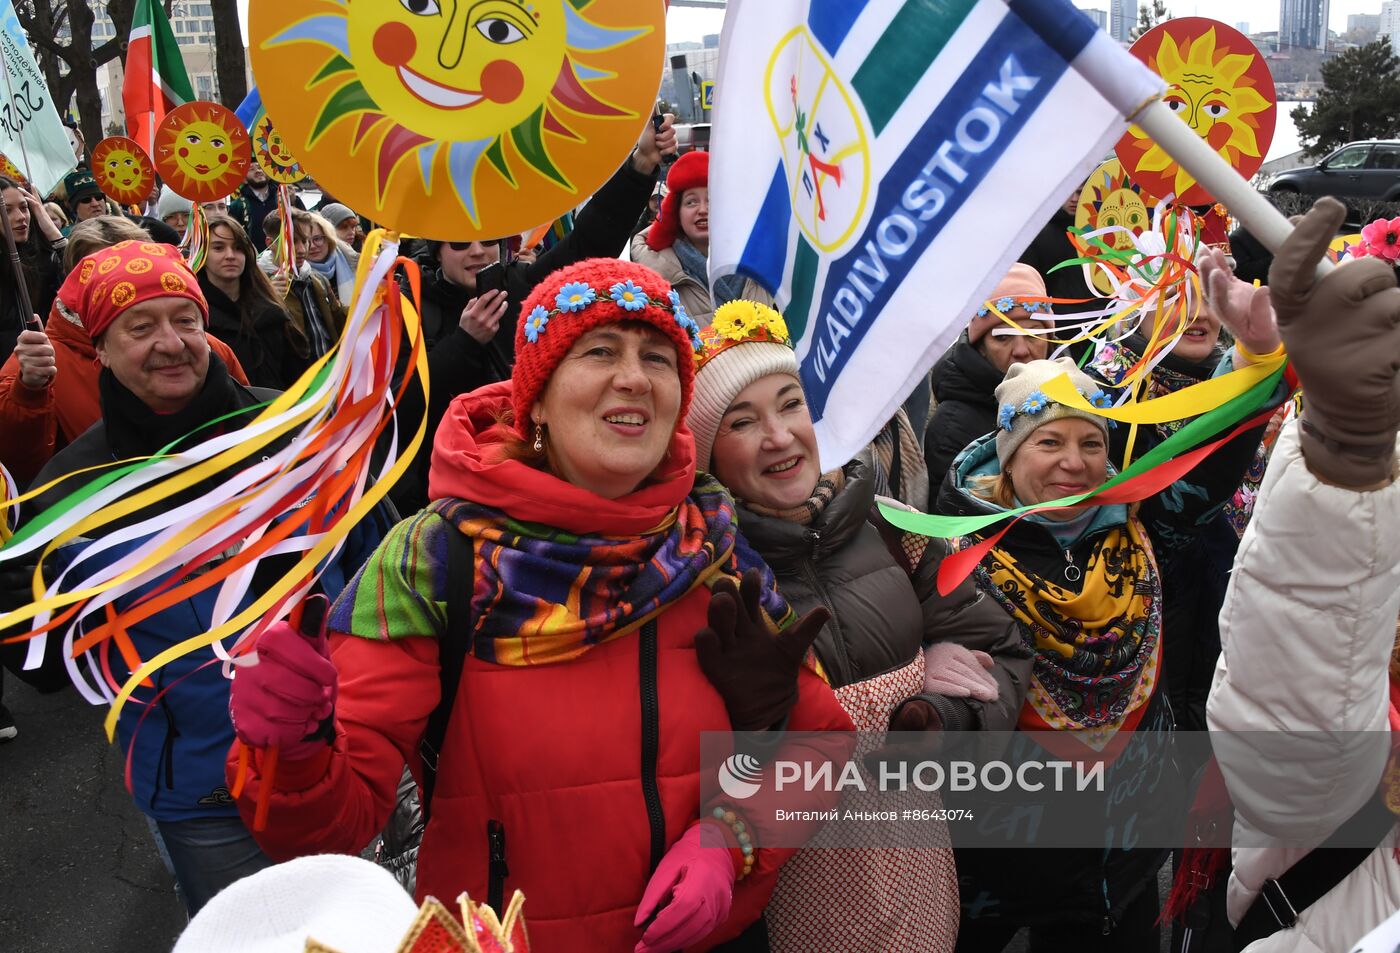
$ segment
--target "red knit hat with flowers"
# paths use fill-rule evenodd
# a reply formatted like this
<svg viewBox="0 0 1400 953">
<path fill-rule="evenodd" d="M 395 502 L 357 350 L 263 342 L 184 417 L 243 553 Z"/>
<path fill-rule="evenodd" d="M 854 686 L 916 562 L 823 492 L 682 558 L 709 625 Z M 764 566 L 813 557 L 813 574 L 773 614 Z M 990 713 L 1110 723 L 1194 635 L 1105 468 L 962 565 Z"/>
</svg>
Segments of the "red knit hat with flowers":
<svg viewBox="0 0 1400 953">
<path fill-rule="evenodd" d="M 532 407 L 574 342 L 590 330 L 608 324 L 635 321 L 650 324 L 668 337 L 676 346 L 678 371 L 682 389 L 678 425 L 684 422 L 691 399 L 695 372 L 694 355 L 701 345 L 699 327 L 686 313 L 677 294 L 659 274 L 641 265 L 616 259 L 594 258 L 557 270 L 533 289 L 523 303 L 515 337 L 515 362 L 512 375 L 515 426 L 522 435 L 526 435 Z"/>
<path fill-rule="evenodd" d="M 69 309 L 77 313 L 89 335 L 95 341 L 122 314 L 133 305 L 156 298 L 179 297 L 188 299 L 197 306 L 207 327 L 208 321 L 208 305 L 196 278 L 177 249 L 169 245 L 147 241 L 125 240 L 87 255 L 70 272 L 58 296 Z"/>
<path fill-rule="evenodd" d="M 645 240 L 651 249 L 659 251 L 671 247 L 679 235 L 679 208 L 684 192 L 689 189 L 708 186 L 709 153 L 697 150 L 684 154 L 672 165 L 666 180 L 668 191 L 662 201 L 657 220 L 648 230 Z"/>
</svg>

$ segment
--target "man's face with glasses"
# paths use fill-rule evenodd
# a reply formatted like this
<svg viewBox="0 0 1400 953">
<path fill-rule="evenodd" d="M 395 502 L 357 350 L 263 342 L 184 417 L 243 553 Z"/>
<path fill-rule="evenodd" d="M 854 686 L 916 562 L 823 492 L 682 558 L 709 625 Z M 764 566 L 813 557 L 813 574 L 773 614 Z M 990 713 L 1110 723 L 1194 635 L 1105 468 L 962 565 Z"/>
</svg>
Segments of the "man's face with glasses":
<svg viewBox="0 0 1400 953">
<path fill-rule="evenodd" d="M 476 291 L 476 273 L 488 265 L 500 260 L 499 242 L 444 242 L 439 248 L 439 260 L 443 274 L 451 282 L 472 291 Z"/>
</svg>

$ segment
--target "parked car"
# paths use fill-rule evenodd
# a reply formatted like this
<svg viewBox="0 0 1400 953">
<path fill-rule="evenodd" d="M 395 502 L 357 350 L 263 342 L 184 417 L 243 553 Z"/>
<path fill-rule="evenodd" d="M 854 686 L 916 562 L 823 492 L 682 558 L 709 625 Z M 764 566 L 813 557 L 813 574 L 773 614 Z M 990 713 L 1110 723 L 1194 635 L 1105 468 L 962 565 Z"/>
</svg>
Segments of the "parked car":
<svg viewBox="0 0 1400 953">
<path fill-rule="evenodd" d="M 1296 193 L 1309 196 L 1331 196 L 1387 202 L 1400 201 L 1400 140 L 1370 140 L 1345 144 L 1316 164 L 1278 173 L 1268 187 L 1274 193 Z"/>
</svg>

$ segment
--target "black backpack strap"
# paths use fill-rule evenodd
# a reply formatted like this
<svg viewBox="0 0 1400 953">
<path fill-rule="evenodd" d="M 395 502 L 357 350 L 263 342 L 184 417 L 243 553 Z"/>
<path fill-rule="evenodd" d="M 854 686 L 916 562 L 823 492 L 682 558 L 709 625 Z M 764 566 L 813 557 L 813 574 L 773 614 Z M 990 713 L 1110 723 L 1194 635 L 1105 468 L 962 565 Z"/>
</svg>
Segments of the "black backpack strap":
<svg viewBox="0 0 1400 953">
<path fill-rule="evenodd" d="M 428 819 L 438 766 L 438 760 L 443 746 L 468 648 L 470 635 L 471 594 L 474 587 L 474 562 L 471 539 L 454 526 L 449 526 L 447 549 L 447 628 L 439 637 L 440 701 L 429 717 L 420 748 L 422 763 L 422 810 L 425 824 Z"/>
</svg>

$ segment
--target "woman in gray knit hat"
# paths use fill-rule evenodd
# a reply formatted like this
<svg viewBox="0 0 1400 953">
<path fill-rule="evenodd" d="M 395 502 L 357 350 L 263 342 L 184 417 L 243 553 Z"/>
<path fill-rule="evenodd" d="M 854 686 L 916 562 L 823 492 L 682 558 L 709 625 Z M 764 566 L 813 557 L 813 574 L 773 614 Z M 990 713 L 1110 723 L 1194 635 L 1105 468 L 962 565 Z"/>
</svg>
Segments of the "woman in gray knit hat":
<svg viewBox="0 0 1400 953">
<path fill-rule="evenodd" d="M 721 306 L 701 334 L 694 397 L 686 420 L 695 439 L 698 467 L 715 475 L 735 496 L 740 532 L 774 571 L 780 591 L 799 612 L 825 605 L 832 614 L 812 648 L 845 711 L 872 746 L 885 730 L 950 732 L 1013 729 L 1029 677 L 1030 655 L 1012 621 L 968 581 L 944 597 L 935 582 L 947 545 L 924 537 L 902 537 L 873 510 L 883 467 L 877 443 L 842 465 L 821 464 L 787 329 L 776 310 L 738 299 Z M 822 838 L 788 862 L 766 913 L 773 953 L 814 950 L 921 951 L 948 953 L 953 949 L 959 918 L 958 888 L 948 828 L 939 822 L 924 826 L 925 841 L 892 851 Z M 867 805 L 876 811 L 889 804 L 877 800 Z M 922 465 L 917 449 L 907 456 Z"/>
<path fill-rule="evenodd" d="M 1162 687 L 1162 577 L 1159 570 L 1233 493 L 1258 443 L 1262 427 L 1237 436 L 1164 491 L 1133 504 L 1111 503 L 1038 511 L 1008 526 L 1001 522 L 957 542 L 964 549 L 1003 529 L 972 573 L 977 586 L 1013 619 L 1034 658 L 1032 681 L 1017 723 L 1035 757 L 1067 752 L 1105 761 L 1108 797 L 1088 808 L 1112 828 L 1085 830 L 1082 849 L 956 850 L 963 902 L 958 951 L 998 951 L 1020 928 L 1031 927 L 1031 949 L 1157 950 L 1157 872 L 1167 856 L 1163 828 L 1185 817 L 1183 782 L 1171 759 L 1162 755 L 1174 721 Z M 1068 406 L 1046 396 L 1046 384 L 1064 375 L 1090 406 L 1111 407 L 1114 398 L 1067 358 L 1011 365 L 996 392 L 998 430 L 972 442 L 957 458 L 938 496 L 937 511 L 950 516 L 986 516 L 1091 492 L 1111 477 L 1109 420 L 1079 406 Z M 1277 328 L 1242 328 L 1235 332 L 1252 354 L 1268 354 L 1278 346 Z M 999 809 L 995 803 L 978 803 L 986 816 Z M 1153 847 L 1120 848 L 1137 838 Z M 1075 795 L 1083 809 L 1095 795 Z"/>
</svg>

